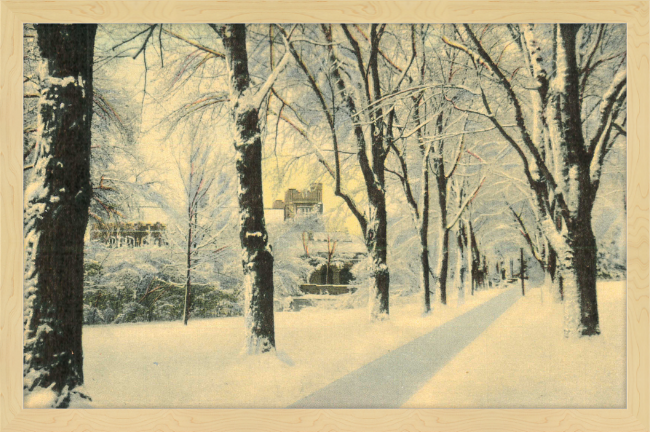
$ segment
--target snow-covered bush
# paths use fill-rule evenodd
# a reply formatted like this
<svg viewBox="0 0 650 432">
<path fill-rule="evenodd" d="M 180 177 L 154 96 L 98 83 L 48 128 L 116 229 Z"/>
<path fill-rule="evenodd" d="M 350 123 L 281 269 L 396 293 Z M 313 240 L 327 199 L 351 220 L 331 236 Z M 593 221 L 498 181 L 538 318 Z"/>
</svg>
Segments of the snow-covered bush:
<svg viewBox="0 0 650 432">
<path fill-rule="evenodd" d="M 617 280 L 625 279 L 627 272 L 625 258 L 621 252 L 621 243 L 614 238 L 606 238 L 599 242 L 598 249 L 598 279 Z M 620 235 L 620 229 L 619 231 L 618 235 Z"/>
<path fill-rule="evenodd" d="M 165 320 L 177 320 L 182 318 L 184 303 L 185 281 L 184 269 L 175 262 L 168 248 L 123 248 L 113 249 L 91 241 L 86 250 L 84 301 L 84 324 L 121 323 Z M 242 297 L 239 285 L 240 280 L 234 270 L 242 268 L 233 264 L 231 268 L 219 262 L 223 259 L 217 259 L 212 265 L 204 264 L 197 268 L 193 274 L 191 315 L 195 318 L 242 315 Z M 221 254 L 230 260 L 235 259 L 227 254 Z"/>
<path fill-rule="evenodd" d="M 84 304 L 83 313 L 83 320 L 84 324 L 101 324 L 105 322 L 105 319 L 101 311 L 95 307 L 91 306 L 87 304 Z"/>
<path fill-rule="evenodd" d="M 147 321 L 147 311 L 145 307 L 140 304 L 136 302 L 130 302 L 123 306 L 123 311 L 117 316 L 114 322 L 115 324 L 130 322 L 138 322 Z"/>
<path fill-rule="evenodd" d="M 309 254 L 310 238 L 310 233 L 324 231 L 324 224 L 319 215 L 310 215 L 303 217 L 288 220 L 281 224 L 269 226 L 269 234 L 274 256 L 274 289 L 276 297 L 284 297 L 300 294 L 299 286 L 307 282 L 309 277 L 315 268 L 309 261 L 318 258 Z"/>
</svg>

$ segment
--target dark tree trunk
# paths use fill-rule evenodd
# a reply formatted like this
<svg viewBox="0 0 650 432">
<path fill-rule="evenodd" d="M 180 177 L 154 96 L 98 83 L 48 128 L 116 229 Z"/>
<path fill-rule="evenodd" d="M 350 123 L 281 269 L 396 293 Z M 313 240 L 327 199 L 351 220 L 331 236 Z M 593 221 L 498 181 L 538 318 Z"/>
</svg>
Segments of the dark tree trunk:
<svg viewBox="0 0 650 432">
<path fill-rule="evenodd" d="M 479 272 L 480 274 L 480 253 L 478 247 L 474 230 L 470 220 L 467 224 L 469 233 L 468 238 L 470 244 L 468 248 L 471 268 L 470 270 L 471 278 L 471 295 L 474 295 L 474 291 L 478 288 L 478 284 L 480 279 Z"/>
<path fill-rule="evenodd" d="M 431 311 L 430 290 L 430 278 L 429 280 L 430 269 L 428 245 L 429 223 L 429 187 L 428 154 L 426 154 L 423 163 L 422 176 L 423 174 L 422 200 L 422 210 L 419 231 L 421 250 L 420 249 L 421 271 L 421 287 L 424 296 L 423 301 L 423 312 L 426 314 Z"/>
<path fill-rule="evenodd" d="M 372 262 L 371 273 L 372 281 L 369 292 L 370 320 L 387 319 L 389 314 L 389 269 L 387 263 L 387 221 L 385 187 L 385 162 L 389 146 L 392 139 L 392 126 L 394 110 L 384 117 L 381 105 L 376 105 L 368 110 L 371 161 L 368 157 L 368 148 L 364 130 L 360 124 L 354 125 L 354 133 L 357 149 L 357 157 L 364 180 L 368 198 L 369 214 L 367 221 L 348 197 L 344 198 L 350 209 L 360 223 L 369 255 Z M 363 106 L 372 99 L 377 101 L 382 99 L 378 62 L 380 35 L 377 34 L 377 24 L 372 24 L 371 29 L 371 51 L 366 70 L 359 71 L 367 90 L 365 101 L 358 105 L 352 96 L 352 92 L 344 81 L 339 61 L 332 45 L 328 46 L 329 59 L 331 64 L 331 73 L 343 101 L 354 118 L 365 110 Z M 345 25 L 341 24 L 341 28 L 352 45 L 359 64 L 363 62 L 359 47 Z M 327 41 L 333 41 L 331 26 L 321 25 L 322 30 Z M 343 197 L 339 188 L 339 178 L 337 174 L 337 195 Z M 335 143 L 335 150 L 338 158 L 338 147 Z M 334 123 L 330 121 L 330 126 L 333 127 Z M 337 173 L 339 168 L 337 159 Z"/>
<path fill-rule="evenodd" d="M 413 98 L 413 103 L 414 121 L 417 128 L 417 134 L 422 160 L 421 175 L 422 173 L 422 184 L 420 202 L 421 212 L 417 212 L 418 209 L 414 202 L 411 204 L 415 211 L 416 226 L 419 230 L 420 244 L 420 259 L 421 263 L 420 284 L 423 294 L 423 313 L 428 315 L 431 311 L 431 300 L 430 277 L 431 271 L 429 259 L 428 241 L 429 231 L 430 195 L 430 186 L 429 163 L 433 143 L 425 145 L 423 139 L 423 129 L 420 118 L 420 100 L 422 95 Z M 403 166 L 404 177 L 406 178 L 406 162 L 402 155 L 400 156 Z M 414 201 L 410 191 L 410 185 L 408 185 L 407 198 L 409 202 Z"/>
<path fill-rule="evenodd" d="M 371 320 L 388 318 L 389 310 L 389 272 L 387 264 L 387 216 L 385 198 L 384 194 L 379 192 L 375 194 L 370 193 L 370 203 L 373 214 L 369 220 L 366 236 L 366 245 L 372 261 L 371 276 L 372 274 L 372 284 L 370 288 L 369 303 Z"/>
<path fill-rule="evenodd" d="M 84 237 L 88 219 L 88 210 L 92 193 L 90 178 L 91 121 L 93 96 L 92 71 L 96 25 L 39 25 L 35 27 L 38 35 L 38 45 L 43 63 L 41 70 L 41 97 L 38 110 L 39 132 L 37 139 L 38 157 L 32 178 L 25 191 L 25 251 L 26 255 L 24 337 L 24 389 L 30 391 L 37 387 L 51 388 L 58 396 L 53 407 L 68 407 L 74 388 L 83 384 L 83 354 L 82 350 Z"/>
<path fill-rule="evenodd" d="M 547 272 L 550 284 L 549 288 L 551 291 L 551 298 L 556 302 L 560 302 L 562 299 L 562 295 L 560 285 L 560 276 L 557 267 L 557 254 L 549 242 L 547 245 Z"/>
<path fill-rule="evenodd" d="M 237 152 L 236 165 L 239 187 L 238 199 L 240 211 L 240 240 L 242 248 L 242 262 L 244 274 L 244 290 L 245 298 L 244 311 L 246 330 L 246 349 L 249 354 L 268 352 L 275 349 L 274 314 L 273 307 L 273 258 L 268 242 L 268 237 L 265 225 L 262 188 L 262 145 L 259 121 L 259 107 L 254 106 L 247 61 L 246 28 L 244 24 L 231 24 L 220 27 L 230 78 L 230 99 L 233 119 L 234 145 Z"/>
<path fill-rule="evenodd" d="M 382 104 L 376 106 L 369 111 L 371 146 L 371 174 L 366 170 L 365 180 L 370 206 L 370 216 L 366 234 L 366 241 L 373 263 L 372 272 L 374 279 L 370 295 L 370 319 L 386 319 L 389 314 L 389 270 L 387 262 L 387 223 L 385 171 L 385 162 L 389 145 L 392 140 L 392 125 L 395 114 L 393 110 L 387 114 L 387 121 L 384 117 Z M 368 73 L 372 91 L 372 98 L 376 101 L 382 100 L 382 95 L 378 62 L 378 54 L 380 37 L 377 33 L 378 24 L 371 25 L 370 36 L 372 45 L 368 62 Z"/>
<path fill-rule="evenodd" d="M 565 332 L 568 336 L 577 330 L 582 335 L 588 336 L 600 334 L 596 289 L 597 261 L 597 249 L 595 237 L 593 233 L 589 213 L 589 220 L 585 221 L 576 220 L 573 229 L 569 229 L 568 239 L 571 246 L 563 255 L 560 273 L 562 278 L 562 296 L 565 303 L 565 310 L 568 309 L 565 314 Z"/>
<path fill-rule="evenodd" d="M 525 296 L 525 267 L 526 269 L 524 258 L 523 248 L 521 248 L 520 251 L 520 272 L 519 277 L 520 275 L 521 286 L 522 296 Z"/>
<path fill-rule="evenodd" d="M 552 260 L 552 265 L 551 269 L 553 277 L 553 296 L 556 300 L 563 301 L 563 288 L 562 277 L 558 261 L 558 257 L 557 253 L 549 241 L 549 246 L 551 253 L 549 260 Z M 555 215 L 553 216 L 555 227 L 559 230 L 561 230 L 561 225 L 562 221 L 560 215 Z"/>
<path fill-rule="evenodd" d="M 487 285 L 488 275 L 488 268 L 487 259 L 485 255 L 482 255 L 482 263 L 479 270 L 478 274 L 479 274 L 478 284 L 477 288 L 481 289 L 485 289 Z"/>
<path fill-rule="evenodd" d="M 183 318 L 183 322 L 186 326 L 189 319 L 191 303 L 191 273 L 192 263 L 191 259 L 192 251 L 192 233 L 193 235 L 192 226 L 192 211 L 190 206 L 190 210 L 188 213 L 190 221 L 188 227 L 187 259 L 187 272 L 185 292 L 184 303 Z"/>
<path fill-rule="evenodd" d="M 447 304 L 447 282 L 449 262 L 449 230 L 447 227 L 447 181 L 445 174 L 444 162 L 442 158 L 442 149 L 436 149 L 435 156 L 432 161 L 433 168 L 433 172 L 436 178 L 440 216 L 438 221 L 439 225 L 439 238 L 437 276 L 437 287 L 441 304 Z"/>
<path fill-rule="evenodd" d="M 558 72 L 550 91 L 549 102 L 551 125 L 550 132 L 552 137 L 563 137 L 565 145 L 559 148 L 557 158 L 564 161 L 561 177 L 566 205 L 563 216 L 565 235 L 559 236 L 551 231 L 552 225 L 547 224 L 548 234 L 558 255 L 558 262 L 562 278 L 565 307 L 565 335 L 595 335 L 600 333 L 596 291 L 596 281 L 597 269 L 596 265 L 597 249 L 591 223 L 591 213 L 597 187 L 592 184 L 590 172 L 591 158 L 586 147 L 582 130 L 579 90 L 579 69 L 577 64 L 576 37 L 580 25 L 560 25 L 557 34 L 557 62 Z"/>
<path fill-rule="evenodd" d="M 465 225 L 462 220 L 459 219 L 456 239 L 457 241 L 457 254 L 456 277 L 456 287 L 458 291 L 458 300 L 459 304 L 464 301 L 465 293 L 465 287 L 467 279 L 468 267 L 468 261 L 466 258 L 467 252 L 467 237 L 465 229 Z"/>
<path fill-rule="evenodd" d="M 439 293 L 439 297 L 441 304 L 447 304 L 447 283 L 449 267 L 449 230 L 444 227 L 439 230 L 440 238 L 438 252 L 438 262 L 436 274 Z"/>
</svg>

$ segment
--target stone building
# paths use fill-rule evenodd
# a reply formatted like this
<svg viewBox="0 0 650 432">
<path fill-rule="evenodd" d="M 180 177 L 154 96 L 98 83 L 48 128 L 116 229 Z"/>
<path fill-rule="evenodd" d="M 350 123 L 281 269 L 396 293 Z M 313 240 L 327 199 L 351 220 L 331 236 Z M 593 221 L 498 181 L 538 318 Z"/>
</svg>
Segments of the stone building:
<svg viewBox="0 0 650 432">
<path fill-rule="evenodd" d="M 323 187 L 321 183 L 314 183 L 307 189 L 302 191 L 292 188 L 286 190 L 284 200 L 276 200 L 271 208 L 265 208 L 265 220 L 274 230 L 273 225 L 279 225 L 290 220 L 295 220 L 298 224 L 301 217 L 316 215 L 316 219 L 320 221 L 320 227 L 311 226 L 305 231 L 295 237 L 295 242 L 300 242 L 305 253 L 302 259 L 306 260 L 314 268 L 307 280 L 298 287 L 303 295 L 295 296 L 292 301 L 297 302 L 304 300 L 310 302 L 315 302 L 317 297 L 354 293 L 357 289 L 356 282 L 351 268 L 368 254 L 365 245 L 359 238 L 351 236 L 348 232 L 327 232 L 321 216 L 324 212 L 323 199 Z"/>
<path fill-rule="evenodd" d="M 167 243 L 164 237 L 166 229 L 166 225 L 159 222 L 154 223 L 148 222 L 122 222 L 108 223 L 96 222 L 90 226 L 90 240 L 104 243 L 111 247 L 142 247 L 165 246 Z"/>
<path fill-rule="evenodd" d="M 285 197 L 284 201 L 280 200 L 276 200 L 273 204 L 273 210 L 283 209 L 284 220 L 290 219 L 299 216 L 315 213 L 323 214 L 323 209 L 322 192 L 323 188 L 321 183 L 313 183 L 308 190 L 301 191 L 294 189 L 288 189 L 285 193 Z"/>
</svg>

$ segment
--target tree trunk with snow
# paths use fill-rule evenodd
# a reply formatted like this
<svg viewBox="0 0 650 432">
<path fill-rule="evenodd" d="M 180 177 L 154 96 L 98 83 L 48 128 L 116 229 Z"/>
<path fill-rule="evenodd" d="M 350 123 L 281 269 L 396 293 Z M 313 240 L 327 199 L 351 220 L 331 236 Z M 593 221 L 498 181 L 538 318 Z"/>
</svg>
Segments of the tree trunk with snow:
<svg viewBox="0 0 650 432">
<path fill-rule="evenodd" d="M 443 148 L 444 142 L 441 140 L 435 144 L 435 156 L 432 160 L 432 168 L 436 181 L 439 214 L 438 223 L 439 238 L 438 247 L 438 263 L 436 271 L 437 281 L 437 287 L 439 294 L 440 304 L 447 304 L 447 281 L 449 265 L 449 232 L 447 216 L 447 201 L 448 179 L 445 173 L 445 167 L 443 155 Z M 438 132 L 442 134 L 442 112 L 438 117 Z"/>
<path fill-rule="evenodd" d="M 557 270 L 557 255 L 555 251 L 549 243 L 547 243 L 546 267 L 545 278 L 545 284 L 550 293 L 550 298 L 556 303 L 561 301 L 561 291 L 559 285 L 559 274 Z"/>
<path fill-rule="evenodd" d="M 462 27 L 477 52 L 459 44 L 451 45 L 483 61 L 483 65 L 498 79 L 498 85 L 506 94 L 513 109 L 518 135 L 514 135 L 506 130 L 491 108 L 489 99 L 483 94 L 482 101 L 489 120 L 517 152 L 523 163 L 523 170 L 533 194 L 535 211 L 541 228 L 557 255 L 558 272 L 563 288 L 565 319 L 564 332 L 567 337 L 600 334 L 596 290 L 596 244 L 591 224 L 591 212 L 600 183 L 605 158 L 619 136 L 625 137 L 626 72 L 624 62 L 614 69 L 610 84 L 602 94 L 601 80 L 595 83 L 593 96 L 603 96 L 596 108 L 583 104 L 584 90 L 593 67 L 592 60 L 602 41 L 599 36 L 590 46 L 591 55 L 581 56 L 577 44 L 584 45 L 577 37 L 581 24 L 555 24 L 552 45 L 554 73 L 548 74 L 531 24 L 520 33 L 526 43 L 519 45 L 529 64 L 533 88 L 540 98 L 532 103 L 534 124 L 532 129 L 527 125 L 522 103 L 506 74 L 485 48 L 470 26 L 466 24 Z M 595 128 L 587 128 L 582 125 L 592 114 L 597 124 Z M 562 221 L 561 225 L 554 221 L 553 206 Z M 539 134 L 540 128 L 544 129 L 544 134 Z"/>
<path fill-rule="evenodd" d="M 440 222 L 438 250 L 438 262 L 436 271 L 437 283 L 437 287 L 439 291 L 439 299 L 442 305 L 447 303 L 447 281 L 449 269 L 449 230 Z"/>
<path fill-rule="evenodd" d="M 233 122 L 234 145 L 237 152 L 236 167 L 239 185 L 238 199 L 240 212 L 240 240 L 242 248 L 242 262 L 244 274 L 244 313 L 246 329 L 246 349 L 249 354 L 268 352 L 275 349 L 273 298 L 274 289 L 273 278 L 273 258 L 268 242 L 268 237 L 265 225 L 262 188 L 262 145 L 259 120 L 259 107 L 254 103 L 255 99 L 250 84 L 246 43 L 246 28 L 244 24 L 223 25 L 219 28 L 225 50 L 228 67 L 230 91 L 230 100 Z"/>
<path fill-rule="evenodd" d="M 422 188 L 421 203 L 422 209 L 420 219 L 419 233 L 420 243 L 420 259 L 421 263 L 420 276 L 420 283 L 423 294 L 423 312 L 426 314 L 431 311 L 430 286 L 430 269 L 428 245 L 429 225 L 429 199 L 429 161 L 430 145 L 427 149 L 423 159 L 422 174 Z"/>
<path fill-rule="evenodd" d="M 32 391 L 38 388 L 50 388 L 57 396 L 52 407 L 68 407 L 75 388 L 83 384 L 83 365 L 82 334 L 83 312 L 84 240 L 92 191 L 90 179 L 91 126 L 93 94 L 92 73 L 96 25 L 63 25 L 37 24 L 36 28 L 38 36 L 38 46 L 42 57 L 40 98 L 38 112 L 39 127 L 37 140 L 38 156 L 31 181 L 25 188 L 25 259 L 24 374 L 24 391 Z"/>
<path fill-rule="evenodd" d="M 597 249 L 596 242 L 591 225 L 591 215 L 589 211 L 588 220 L 579 217 L 574 221 L 575 225 L 567 230 L 566 238 L 567 244 L 558 255 L 560 263 L 560 274 L 562 282 L 562 295 L 564 303 L 565 317 L 565 332 L 566 336 L 575 335 L 594 335 L 600 333 L 596 291 L 597 259 Z"/>
<path fill-rule="evenodd" d="M 563 289 L 562 276 L 560 272 L 557 253 L 553 247 L 550 242 L 548 243 L 549 249 L 549 272 L 552 278 L 552 296 L 554 300 L 559 302 L 563 301 Z M 556 229 L 561 229 L 561 218 L 555 216 Z"/>
<path fill-rule="evenodd" d="M 467 252 L 466 254 L 467 244 L 464 222 L 460 221 L 458 223 L 458 228 L 456 232 L 457 248 L 456 281 L 456 287 L 458 291 L 458 300 L 459 304 L 463 302 L 465 297 L 467 280 L 468 267 Z"/>
<path fill-rule="evenodd" d="M 365 217 L 359 211 L 351 198 L 340 192 L 340 169 L 338 159 L 338 145 L 333 131 L 336 162 L 336 194 L 342 197 L 360 224 L 371 263 L 370 271 L 372 280 L 369 292 L 369 311 L 371 320 L 379 320 L 389 318 L 389 270 L 387 262 L 387 221 L 385 179 L 385 163 L 392 137 L 392 125 L 394 117 L 394 110 L 387 114 L 388 121 L 384 116 L 381 105 L 376 105 L 371 108 L 364 108 L 373 100 L 378 101 L 382 99 L 378 61 L 380 39 L 382 33 L 378 31 L 378 25 L 373 24 L 370 31 L 371 49 L 370 57 L 366 68 L 361 68 L 363 61 L 359 45 L 346 27 L 342 23 L 341 28 L 353 49 L 360 69 L 359 73 L 368 90 L 363 101 L 358 101 L 353 97 L 356 93 L 351 84 L 345 81 L 346 72 L 342 71 L 342 64 L 339 60 L 333 40 L 331 26 L 320 25 L 328 45 L 328 53 L 331 66 L 331 73 L 340 96 L 354 119 L 363 114 L 370 124 L 368 138 L 363 127 L 358 123 L 354 125 L 354 137 L 357 149 L 357 158 L 364 180 L 368 200 L 369 214 Z M 334 123 L 328 115 L 330 126 L 334 130 Z"/>
<path fill-rule="evenodd" d="M 555 159 L 563 162 L 557 180 L 561 186 L 564 203 L 564 229 L 559 236 L 550 216 L 544 226 L 548 238 L 558 255 L 558 262 L 563 281 L 565 308 L 565 335 L 594 335 L 600 333 L 596 294 L 597 256 L 596 242 L 591 225 L 591 214 L 599 177 L 592 181 L 591 172 L 592 158 L 599 155 L 589 155 L 590 151 L 597 152 L 596 146 L 591 150 L 586 147 L 582 129 L 579 90 L 579 80 L 580 72 L 577 65 L 576 40 L 579 25 L 560 25 L 556 35 L 557 51 L 556 57 L 557 73 L 549 89 L 548 114 L 550 135 L 552 140 L 562 144 L 556 148 Z M 601 160 L 595 169 L 601 169 Z"/>
<path fill-rule="evenodd" d="M 192 216 L 192 210 L 191 205 L 188 209 L 189 222 L 188 227 L 187 252 L 187 272 L 185 290 L 184 302 L 183 317 L 183 322 L 186 326 L 189 319 L 191 303 L 191 281 L 192 259 L 192 244 L 193 240 L 192 233 L 193 235 Z"/>
<path fill-rule="evenodd" d="M 369 221 L 365 240 L 372 264 L 371 265 L 371 271 L 372 279 L 369 297 L 369 306 L 371 319 L 384 319 L 388 317 L 389 311 L 389 272 L 387 262 L 387 217 L 385 197 L 383 193 L 377 192 L 371 199 L 371 209 L 372 213 Z"/>
<path fill-rule="evenodd" d="M 425 145 L 422 136 L 422 128 L 418 128 L 418 138 L 420 150 L 422 156 L 421 165 L 421 180 L 422 184 L 420 193 L 419 204 L 415 200 L 408 174 L 408 166 L 403 152 L 399 150 L 395 144 L 391 146 L 400 163 L 402 174 L 398 176 L 402 184 L 405 194 L 407 202 L 411 209 L 415 226 L 418 233 L 420 244 L 420 288 L 423 293 L 423 313 L 428 314 L 431 310 L 430 267 L 428 246 L 429 226 L 430 200 L 430 188 L 429 165 L 432 143 Z M 419 96 L 414 99 L 414 117 L 416 126 L 420 127 L 419 110 Z"/>
</svg>

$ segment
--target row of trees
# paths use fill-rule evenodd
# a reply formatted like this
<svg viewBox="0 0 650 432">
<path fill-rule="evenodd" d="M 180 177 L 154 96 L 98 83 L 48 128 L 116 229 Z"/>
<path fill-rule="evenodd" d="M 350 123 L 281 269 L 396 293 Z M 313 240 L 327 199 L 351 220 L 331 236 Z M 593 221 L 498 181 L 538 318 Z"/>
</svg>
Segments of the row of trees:
<svg viewBox="0 0 650 432">
<path fill-rule="evenodd" d="M 551 279 L 562 282 L 566 336 L 599 334 L 596 294 L 597 251 L 591 216 L 608 154 L 625 133 L 625 32 L 617 25 L 297 25 L 248 26 L 241 24 L 180 27 L 158 24 L 145 26 L 116 42 L 110 51 L 125 50 L 100 62 L 115 61 L 121 54 L 143 59 L 144 81 L 143 101 L 147 94 L 147 74 L 153 70 L 151 52 L 158 54 L 161 71 L 173 47 L 181 53 L 168 89 L 177 89 L 199 76 L 198 97 L 184 103 L 167 122 L 170 131 L 187 122 L 199 133 L 204 123 L 220 121 L 202 117 L 207 110 L 225 110 L 235 153 L 247 351 L 252 354 L 275 349 L 273 256 L 265 223 L 262 187 L 266 140 L 295 152 L 307 148 L 333 183 L 333 190 L 357 223 L 370 257 L 370 318 L 385 319 L 389 316 L 389 210 L 392 184 L 400 185 L 399 198 L 409 207 L 418 240 L 423 311 L 430 312 L 432 291 L 446 304 L 450 241 L 456 232 L 457 281 L 467 280 L 469 292 L 483 279 L 488 265 L 476 230 L 492 215 L 503 215 L 505 189 L 517 191 L 516 203 L 527 203 L 529 212 L 510 210 L 535 255 Z M 35 159 L 26 180 L 25 388 L 50 387 L 60 396 L 56 406 L 65 406 L 83 380 L 81 334 L 83 316 L 84 232 L 98 194 L 110 197 L 120 179 L 94 181 L 91 174 L 93 105 L 112 120 L 116 111 L 93 94 L 96 25 L 36 25 L 35 29 L 41 62 L 35 139 L 25 141 Z M 184 322 L 191 311 L 193 270 L 200 264 L 200 249 L 217 240 L 205 226 L 217 223 L 208 198 L 217 174 L 211 170 L 214 146 L 191 137 L 178 154 L 177 164 L 186 202 L 183 214 L 186 261 L 184 288 Z M 429 244 L 432 233 L 437 236 L 436 265 L 431 269 Z M 100 199 L 98 204 L 108 215 L 119 210 Z M 205 73 L 208 64 L 215 64 L 216 74 Z M 434 180 L 434 207 L 431 203 L 431 176 Z M 436 222 L 437 232 L 430 233 L 429 222 Z M 529 232 L 542 233 L 533 242 Z"/>
</svg>

